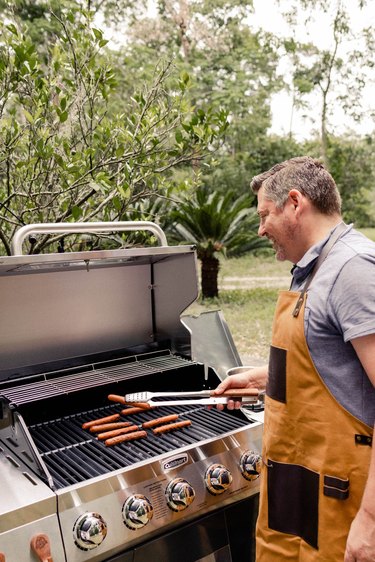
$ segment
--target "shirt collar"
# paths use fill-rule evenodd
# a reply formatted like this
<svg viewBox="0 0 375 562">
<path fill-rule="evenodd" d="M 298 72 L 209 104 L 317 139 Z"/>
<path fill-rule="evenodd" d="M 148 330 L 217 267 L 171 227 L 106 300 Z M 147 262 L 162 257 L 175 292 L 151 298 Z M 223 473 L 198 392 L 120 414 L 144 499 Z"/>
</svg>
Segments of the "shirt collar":
<svg viewBox="0 0 375 562">
<path fill-rule="evenodd" d="M 333 233 L 336 229 L 338 225 L 336 225 L 330 232 L 327 237 L 313 246 L 308 250 L 297 264 L 294 265 L 291 272 L 293 276 L 292 285 L 299 285 L 303 283 L 313 268 L 323 248 L 330 238 Z"/>
</svg>

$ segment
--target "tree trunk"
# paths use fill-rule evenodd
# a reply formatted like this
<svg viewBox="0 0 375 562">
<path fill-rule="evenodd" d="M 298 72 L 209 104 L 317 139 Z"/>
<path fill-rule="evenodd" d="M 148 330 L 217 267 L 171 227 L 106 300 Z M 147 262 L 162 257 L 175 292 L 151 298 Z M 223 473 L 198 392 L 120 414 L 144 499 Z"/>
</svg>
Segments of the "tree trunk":
<svg viewBox="0 0 375 562">
<path fill-rule="evenodd" d="M 218 275 L 220 263 L 218 258 L 213 256 L 209 257 L 201 257 L 201 276 L 202 298 L 211 298 L 218 297 Z"/>
</svg>

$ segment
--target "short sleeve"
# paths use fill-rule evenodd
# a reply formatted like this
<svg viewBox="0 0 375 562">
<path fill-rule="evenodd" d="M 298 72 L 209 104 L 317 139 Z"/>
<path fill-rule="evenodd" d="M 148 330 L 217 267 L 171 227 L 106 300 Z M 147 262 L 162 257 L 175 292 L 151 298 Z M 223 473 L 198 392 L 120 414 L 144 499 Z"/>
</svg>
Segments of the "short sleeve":
<svg viewBox="0 0 375 562">
<path fill-rule="evenodd" d="M 341 270 L 333 287 L 329 299 L 329 312 L 330 316 L 335 318 L 343 335 L 344 341 L 346 342 L 359 337 L 375 333 L 375 257 L 364 254 L 357 254 L 345 263 Z"/>
</svg>

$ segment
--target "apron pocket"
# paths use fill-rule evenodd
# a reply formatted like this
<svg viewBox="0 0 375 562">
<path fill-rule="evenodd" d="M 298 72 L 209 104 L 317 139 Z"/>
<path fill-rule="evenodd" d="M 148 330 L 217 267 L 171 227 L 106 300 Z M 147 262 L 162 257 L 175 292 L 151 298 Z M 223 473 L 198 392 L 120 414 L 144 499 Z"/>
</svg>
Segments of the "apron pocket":
<svg viewBox="0 0 375 562">
<path fill-rule="evenodd" d="M 270 529 L 280 532 L 298 536 L 315 549 L 318 549 L 318 514 L 319 492 L 319 474 L 299 465 L 280 463 L 269 459 L 267 463 L 268 503 L 268 524 Z"/>
<path fill-rule="evenodd" d="M 269 364 L 269 375 L 266 392 L 269 397 L 280 402 L 286 403 L 286 361 L 287 351 L 284 349 L 276 347 L 271 345 L 270 349 Z"/>
</svg>

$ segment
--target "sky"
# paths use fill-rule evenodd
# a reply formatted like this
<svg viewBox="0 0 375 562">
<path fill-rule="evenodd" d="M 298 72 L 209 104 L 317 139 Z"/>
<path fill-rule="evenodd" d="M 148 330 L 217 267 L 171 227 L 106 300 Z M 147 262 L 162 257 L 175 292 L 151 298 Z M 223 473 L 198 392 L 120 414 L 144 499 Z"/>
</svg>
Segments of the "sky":
<svg viewBox="0 0 375 562">
<path fill-rule="evenodd" d="M 319 97 L 312 98 L 314 110 L 304 117 L 302 112 L 292 111 L 292 98 L 284 92 L 274 96 L 272 103 L 273 122 L 271 131 L 281 135 L 288 135 L 292 122 L 292 131 L 297 140 L 307 139 L 319 125 L 316 115 L 320 112 Z M 263 29 L 280 35 L 288 33 L 276 0 L 254 0 L 255 13 L 253 22 Z M 374 0 L 369 0 L 368 6 L 362 11 L 357 8 L 358 0 L 343 0 L 346 8 L 350 14 L 350 25 L 357 33 L 365 25 L 375 25 L 375 17 Z M 313 25 L 309 26 L 310 34 L 310 40 L 320 48 L 330 48 L 331 33 L 328 19 L 322 14 L 318 21 Z M 373 75 L 369 78 L 363 98 L 363 107 L 370 111 L 375 111 L 374 81 L 375 75 L 375 69 Z M 337 108 L 332 119 L 335 131 L 339 134 L 344 132 L 348 124 L 347 116 Z M 353 130 L 360 134 L 373 133 L 375 124 L 372 118 L 362 119 L 360 124 L 352 124 Z M 302 26 L 297 31 L 297 39 L 306 40 L 307 34 L 306 28 Z M 288 72 L 287 68 L 279 67 L 284 74 Z M 332 0 L 332 4 L 336 6 L 336 2 Z"/>
</svg>

